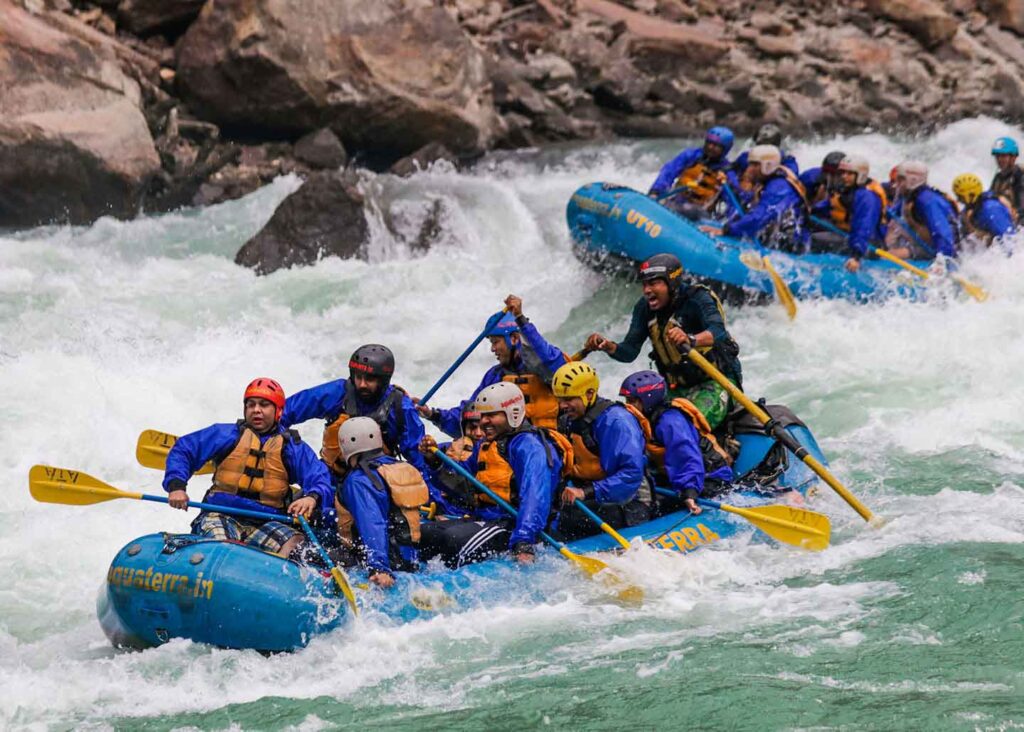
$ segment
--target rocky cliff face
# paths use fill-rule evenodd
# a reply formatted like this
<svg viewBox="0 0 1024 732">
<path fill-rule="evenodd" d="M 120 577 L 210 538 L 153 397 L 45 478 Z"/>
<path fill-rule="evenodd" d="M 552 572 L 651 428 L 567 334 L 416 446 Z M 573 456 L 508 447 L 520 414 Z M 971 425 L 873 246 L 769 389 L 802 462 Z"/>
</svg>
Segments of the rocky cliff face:
<svg viewBox="0 0 1024 732">
<path fill-rule="evenodd" d="M 793 135 L 866 128 L 918 131 L 964 116 L 986 114 L 1014 121 L 1024 120 L 1024 0 L 767 0 L 755 4 L 733 0 L 97 0 L 0 0 L 0 226 L 25 226 L 47 221 L 85 222 L 105 213 L 119 216 L 215 202 L 244 194 L 285 172 L 304 174 L 344 164 L 406 172 L 439 156 L 463 162 L 490 148 L 536 145 L 555 140 L 694 134 L 715 121 L 744 133 L 769 120 Z"/>
</svg>

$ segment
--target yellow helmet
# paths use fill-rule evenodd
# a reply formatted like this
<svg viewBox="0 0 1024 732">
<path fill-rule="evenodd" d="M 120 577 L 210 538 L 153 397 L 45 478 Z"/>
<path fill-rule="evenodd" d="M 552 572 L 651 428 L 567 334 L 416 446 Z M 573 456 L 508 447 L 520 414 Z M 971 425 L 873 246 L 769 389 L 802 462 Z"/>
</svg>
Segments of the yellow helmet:
<svg viewBox="0 0 1024 732">
<path fill-rule="evenodd" d="M 957 176 L 953 181 L 952 187 L 955 195 L 964 203 L 970 205 L 976 201 L 983 191 L 983 185 L 981 179 L 976 175 L 972 173 L 966 173 Z"/>
<path fill-rule="evenodd" d="M 588 407 L 592 404 L 596 397 L 600 382 L 596 370 L 588 364 L 581 362 L 569 362 L 561 366 L 554 374 L 551 385 L 552 391 L 555 397 L 562 398 L 580 397 Z M 588 390 L 594 390 L 594 397 L 588 400 L 586 394 Z"/>
</svg>

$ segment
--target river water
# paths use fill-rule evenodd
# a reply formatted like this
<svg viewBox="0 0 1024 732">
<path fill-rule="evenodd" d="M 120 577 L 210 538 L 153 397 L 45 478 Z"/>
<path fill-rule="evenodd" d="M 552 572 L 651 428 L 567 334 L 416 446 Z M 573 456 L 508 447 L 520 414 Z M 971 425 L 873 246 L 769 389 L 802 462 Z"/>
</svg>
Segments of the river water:
<svg viewBox="0 0 1024 732">
<path fill-rule="evenodd" d="M 425 391 L 512 291 L 524 298 L 526 312 L 551 341 L 574 351 L 592 329 L 622 336 L 637 287 L 593 273 L 572 257 L 563 208 L 577 185 L 599 179 L 645 188 L 679 142 L 622 142 L 493 156 L 466 173 L 438 167 L 403 181 L 384 177 L 366 183 L 368 195 L 411 233 L 438 199 L 443 211 L 442 240 L 423 256 L 376 225 L 370 263 L 334 260 L 261 278 L 233 264 L 233 255 L 300 181 L 284 178 L 240 201 L 126 223 L 105 219 L 85 228 L 43 228 L 0 238 L 0 426 L 7 436 L 0 466 L 0 728 L 61 729 L 615 729 L 1012 729 L 1024 727 L 1024 489 L 1024 398 L 1018 382 L 1024 351 L 1024 258 L 993 250 L 970 260 L 963 271 L 992 292 L 983 305 L 947 291 L 919 303 L 802 302 L 795 323 L 777 305 L 731 310 L 730 327 L 742 347 L 747 393 L 788 404 L 812 427 L 840 479 L 888 523 L 874 530 L 828 490 L 815 505 L 833 519 L 833 546 L 819 555 L 739 538 L 685 557 L 644 550 L 616 561 L 648 594 L 642 608 L 619 607 L 596 600 L 582 577 L 550 558 L 561 585 L 545 603 L 511 601 L 400 627 L 368 619 L 316 640 L 302 653 L 270 657 L 177 641 L 137 654 L 110 649 L 95 619 L 95 596 L 113 553 L 138 534 L 187 528 L 187 515 L 127 499 L 85 507 L 37 504 L 28 496 L 26 472 L 36 462 L 80 469 L 119 487 L 159 492 L 159 475 L 134 463 L 134 440 L 145 427 L 180 433 L 237 417 L 242 386 L 257 375 L 273 376 L 290 392 L 345 374 L 348 354 L 363 341 L 386 342 L 398 355 L 397 381 L 415 394 Z M 988 146 L 997 135 L 1022 132 L 985 118 L 959 122 L 924 140 L 899 140 L 872 134 L 791 145 L 803 168 L 836 147 L 868 156 L 878 178 L 904 156 L 921 157 L 933 165 L 932 181 L 947 189 L 957 172 L 993 173 Z M 468 394 L 492 359 L 482 346 L 434 400 L 444 405 Z M 631 368 L 595 356 L 608 397 Z M 301 431 L 317 447 L 319 429 L 311 422 Z"/>
</svg>

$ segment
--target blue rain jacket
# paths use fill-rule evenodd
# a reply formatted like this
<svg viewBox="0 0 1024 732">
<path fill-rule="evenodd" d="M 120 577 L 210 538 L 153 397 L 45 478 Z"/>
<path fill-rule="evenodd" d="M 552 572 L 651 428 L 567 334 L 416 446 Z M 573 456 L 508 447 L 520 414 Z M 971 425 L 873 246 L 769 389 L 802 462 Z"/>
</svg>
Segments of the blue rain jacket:
<svg viewBox="0 0 1024 732">
<path fill-rule="evenodd" d="M 976 203 L 969 208 L 973 225 L 996 237 L 1013 233 L 1015 229 L 1012 213 L 998 197 L 990 192 L 986 192 L 981 195 Z"/>
<path fill-rule="evenodd" d="M 806 242 L 808 235 L 805 220 L 803 200 L 799 194 L 781 173 L 775 173 L 767 181 L 756 205 L 740 218 L 729 222 L 724 226 L 723 233 L 730 236 L 757 238 L 769 226 L 788 214 L 794 216 L 796 223 L 793 235 L 798 242 Z"/>
<path fill-rule="evenodd" d="M 959 237 L 957 229 L 957 214 L 947 199 L 935 189 L 927 186 L 922 186 L 910 194 L 910 201 L 904 200 L 901 207 L 904 219 L 909 221 L 911 217 L 916 221 L 924 224 L 928 231 L 927 244 L 938 253 L 950 257 L 957 257 L 956 243 Z M 907 216 L 908 205 L 912 202 L 913 216 Z"/>
<path fill-rule="evenodd" d="M 679 493 L 691 488 L 699 493 L 703 490 L 705 478 L 709 477 L 728 482 L 733 480 L 733 471 L 727 466 L 723 466 L 706 477 L 703 459 L 699 444 L 699 434 L 689 418 L 678 409 L 667 409 L 652 428 L 653 434 L 665 448 L 664 461 L 669 483 L 668 488 Z"/>
<path fill-rule="evenodd" d="M 684 150 L 662 167 L 655 181 L 649 190 L 649 194 L 661 196 L 673 189 L 676 181 L 683 171 L 702 161 L 704 156 L 702 147 L 697 147 Z M 730 166 L 727 156 L 723 156 L 716 162 L 704 161 L 711 170 L 724 170 Z"/>
<path fill-rule="evenodd" d="M 365 563 L 368 569 L 383 572 L 392 573 L 389 557 L 389 542 L 388 527 L 391 504 L 391 500 L 387 490 L 381 490 L 369 476 L 363 466 L 356 466 L 346 476 L 340 490 L 340 497 L 342 502 L 352 515 L 362 543 L 365 549 Z M 415 547 L 400 547 L 405 560 L 418 561 Z M 374 464 L 388 465 L 397 462 L 393 457 L 383 455 L 372 460 Z M 375 477 L 381 486 L 386 486 L 386 482 L 379 474 Z"/>
<path fill-rule="evenodd" d="M 528 322 L 520 327 L 521 344 L 514 355 L 513 371 L 518 374 L 527 373 L 527 367 L 522 358 L 523 343 L 535 353 L 543 370 L 550 373 L 538 375 L 548 379 L 569 359 L 561 350 L 547 342 L 532 323 Z M 461 416 L 464 409 L 472 405 L 480 391 L 488 386 L 500 382 L 506 374 L 503 366 L 496 364 L 486 371 L 480 383 L 469 398 L 456 407 L 438 410 L 438 416 L 433 422 L 446 434 L 453 437 L 461 436 Z"/>
<path fill-rule="evenodd" d="M 599 462 L 606 477 L 593 482 L 595 497 L 599 503 L 625 503 L 634 499 L 639 491 L 646 467 L 646 444 L 642 430 L 636 419 L 622 404 L 616 404 L 604 411 L 592 424 L 591 431 L 599 449 Z"/>
<path fill-rule="evenodd" d="M 520 543 L 535 544 L 540 539 L 539 532 L 545 529 L 550 515 L 555 493 L 561 481 L 562 462 L 557 449 L 534 432 L 521 432 L 508 439 L 508 462 L 512 469 L 517 490 L 517 515 L 515 527 L 509 539 L 509 549 Z M 474 512 L 475 517 L 482 520 L 492 520 L 508 517 L 508 513 L 499 506 L 483 506 Z M 478 443 L 470 459 L 463 466 L 474 475 L 478 470 L 479 451 L 482 443 Z M 548 462 L 550 456 L 551 462 L 550 468 Z"/>
<path fill-rule="evenodd" d="M 858 257 L 867 256 L 871 248 L 880 246 L 884 243 L 885 229 L 882 223 L 883 206 L 882 201 L 875 193 L 864 186 L 857 186 L 853 193 L 850 214 L 850 227 L 848 243 Z M 831 215 L 831 199 L 826 199 L 813 206 L 813 213 L 822 218 L 829 219 Z"/>
<path fill-rule="evenodd" d="M 232 423 L 218 423 L 204 429 L 184 435 L 175 442 L 167 456 L 163 487 L 168 493 L 179 488 L 183 489 L 191 477 L 208 461 L 218 462 L 232 452 L 240 437 L 239 425 Z M 320 509 L 333 506 L 333 489 L 327 468 L 309 446 L 302 442 L 295 443 L 286 435 L 282 452 L 282 459 L 290 480 L 301 487 L 303 495 L 316 498 Z M 206 502 L 222 506 L 274 513 L 274 509 L 253 500 L 225 493 L 210 493 Z M 285 433 L 285 428 L 279 424 L 275 429 L 260 437 L 261 445 L 273 435 Z"/>
</svg>

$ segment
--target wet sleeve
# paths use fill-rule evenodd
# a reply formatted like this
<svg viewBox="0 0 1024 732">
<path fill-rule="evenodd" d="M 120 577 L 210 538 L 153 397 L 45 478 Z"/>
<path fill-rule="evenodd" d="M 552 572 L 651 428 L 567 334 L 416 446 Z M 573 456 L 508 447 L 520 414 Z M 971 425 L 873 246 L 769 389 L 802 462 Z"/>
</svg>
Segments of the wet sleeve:
<svg viewBox="0 0 1024 732">
<path fill-rule="evenodd" d="M 547 342 L 532 323 L 528 322 L 520 328 L 522 336 L 540 359 L 545 368 L 553 375 L 555 371 L 568 361 L 567 357 L 563 351 Z"/>
<path fill-rule="evenodd" d="M 304 496 L 311 496 L 315 498 L 321 511 L 333 504 L 333 487 L 328 469 L 315 453 L 310 446 L 302 442 L 298 443 L 287 441 L 283 453 L 290 481 L 299 485 L 302 490 Z"/>
<path fill-rule="evenodd" d="M 1012 233 L 1014 229 L 1013 221 L 1007 208 L 999 200 L 987 199 L 981 206 L 977 218 L 979 226 L 994 236 L 1001 236 Z"/>
<path fill-rule="evenodd" d="M 343 401 L 345 386 L 345 379 L 338 380 L 300 391 L 287 398 L 280 422 L 282 427 L 286 429 L 314 418 L 326 419 L 330 416 L 339 412 Z"/>
<path fill-rule="evenodd" d="M 469 398 L 461 402 L 459 406 L 438 410 L 439 414 L 438 418 L 433 421 L 444 433 L 452 437 L 461 437 L 461 417 L 464 409 L 472 405 L 476 397 L 482 389 L 500 380 L 500 367 L 496 366 L 488 370 L 484 375 L 480 383 Z"/>
<path fill-rule="evenodd" d="M 691 148 L 683 151 L 662 167 L 654 183 L 649 190 L 649 194 L 662 195 L 672 189 L 675 181 L 683 170 L 691 166 L 695 160 L 699 158 L 701 152 L 701 148 Z"/>
<path fill-rule="evenodd" d="M 851 213 L 851 228 L 848 243 L 860 256 L 867 256 L 873 241 L 877 236 L 879 230 L 882 206 L 879 197 L 867 189 L 861 188 L 856 191 L 853 202 L 853 209 Z"/>
<path fill-rule="evenodd" d="M 593 483 L 595 497 L 601 503 L 621 503 L 633 499 L 636 495 L 644 475 L 645 459 L 645 443 L 641 429 L 635 418 L 623 408 L 613 407 L 604 412 L 595 425 L 600 451 L 600 464 L 607 477 Z"/>
<path fill-rule="evenodd" d="M 238 440 L 238 430 L 235 424 L 216 424 L 204 429 L 184 435 L 177 440 L 167 455 L 164 478 L 162 484 L 165 491 L 184 490 L 188 481 L 207 461 L 230 450 Z"/>
<path fill-rule="evenodd" d="M 637 302 L 633 310 L 630 326 L 626 335 L 622 340 L 617 342 L 617 347 L 614 353 L 609 355 L 612 359 L 620 362 L 629 363 L 635 361 L 648 337 L 648 325 L 646 321 L 646 302 L 642 299 Z"/>
<path fill-rule="evenodd" d="M 419 445 L 425 435 L 425 430 L 419 415 L 411 399 L 403 395 L 399 407 L 403 413 L 405 427 L 403 432 L 398 435 L 398 443 L 399 451 L 406 460 L 426 476 L 429 472 L 423 455 L 419 451 Z M 394 435 L 398 433 L 397 417 L 394 408 L 388 418 L 388 426 Z"/>
<path fill-rule="evenodd" d="M 786 198 L 786 191 L 782 188 L 789 189 L 789 185 L 780 179 L 776 179 L 767 184 L 761 198 L 756 206 L 745 215 L 736 221 L 727 224 L 724 231 L 726 235 L 755 237 L 771 220 L 775 216 L 785 208 Z"/>
<path fill-rule="evenodd" d="M 365 548 L 365 564 L 370 569 L 391 573 L 391 569 L 388 554 L 387 520 L 389 507 L 387 495 L 375 487 L 363 471 L 359 469 L 352 472 L 346 477 L 341 490 L 344 505 L 352 514 L 361 542 Z"/>
<path fill-rule="evenodd" d="M 950 257 L 956 257 L 956 252 L 954 240 L 954 233 L 947 215 L 946 207 L 939 203 L 940 198 L 937 194 L 925 200 L 922 206 L 922 214 L 932 238 L 932 248 L 938 253 Z"/>
<path fill-rule="evenodd" d="M 692 490 L 698 493 L 703 489 L 705 474 L 703 459 L 699 446 L 699 437 L 696 429 L 684 415 L 677 410 L 673 409 L 666 412 L 655 428 L 655 436 L 665 447 L 665 470 L 668 477 L 670 488 L 680 494 L 687 490 Z"/>
<path fill-rule="evenodd" d="M 704 328 L 711 333 L 714 338 L 715 342 L 724 342 L 729 336 L 724 319 L 713 297 L 706 291 L 698 288 L 690 301 L 699 309 L 700 318 Z"/>
<path fill-rule="evenodd" d="M 548 464 L 548 454 L 540 439 L 533 436 L 523 436 L 514 440 L 509 449 L 510 464 L 516 477 L 519 489 L 519 503 L 515 528 L 510 537 L 509 544 L 510 549 L 518 543 L 536 543 L 540 538 L 539 533 L 545 528 L 551 508 L 555 481 L 551 473 L 559 468 L 556 462 L 551 468 Z"/>
</svg>

